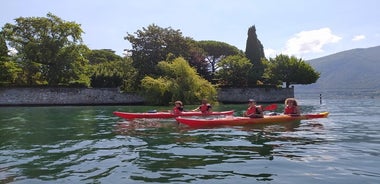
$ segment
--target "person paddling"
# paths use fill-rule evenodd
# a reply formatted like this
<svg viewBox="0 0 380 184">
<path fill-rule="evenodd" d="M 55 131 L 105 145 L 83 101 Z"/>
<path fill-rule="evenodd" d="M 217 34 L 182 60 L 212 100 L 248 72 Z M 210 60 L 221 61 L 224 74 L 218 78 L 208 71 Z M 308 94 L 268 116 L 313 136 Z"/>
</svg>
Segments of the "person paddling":
<svg viewBox="0 0 380 184">
<path fill-rule="evenodd" d="M 296 116 L 300 115 L 300 111 L 296 99 L 292 98 L 287 98 L 285 101 L 284 115 L 285 114 L 292 115 L 296 115 Z"/>
<path fill-rule="evenodd" d="M 263 118 L 263 113 L 262 106 L 256 105 L 256 101 L 253 99 L 249 99 L 249 102 L 247 110 L 244 112 L 243 116 L 253 118 Z"/>
<path fill-rule="evenodd" d="M 172 113 L 175 114 L 179 114 L 183 112 L 184 110 L 183 103 L 180 101 L 175 101 L 175 106 L 173 108 Z"/>
<path fill-rule="evenodd" d="M 207 99 L 202 99 L 202 104 L 200 106 L 193 110 L 191 111 L 201 111 L 203 113 L 208 113 L 212 112 L 212 107 L 207 101 Z"/>
</svg>

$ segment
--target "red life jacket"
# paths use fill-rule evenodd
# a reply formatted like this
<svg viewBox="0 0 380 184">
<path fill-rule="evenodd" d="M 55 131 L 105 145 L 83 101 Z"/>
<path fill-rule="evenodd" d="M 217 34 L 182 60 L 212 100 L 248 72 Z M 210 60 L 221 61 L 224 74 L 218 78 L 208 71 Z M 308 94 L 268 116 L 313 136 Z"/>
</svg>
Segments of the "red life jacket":
<svg viewBox="0 0 380 184">
<path fill-rule="evenodd" d="M 284 114 L 296 114 L 296 107 L 294 106 L 286 106 L 284 112 Z"/>
<path fill-rule="evenodd" d="M 247 111 L 246 112 L 247 115 L 256 114 L 256 107 L 248 107 Z"/>
<path fill-rule="evenodd" d="M 175 114 L 179 114 L 183 111 L 183 107 L 174 107 L 173 110 L 174 115 Z"/>
<path fill-rule="evenodd" d="M 247 115 L 254 114 L 260 114 L 259 107 L 260 109 L 263 107 L 259 106 L 254 106 L 252 107 L 248 107 L 247 111 L 246 112 Z"/>
<path fill-rule="evenodd" d="M 207 112 L 211 109 L 211 105 L 209 104 L 203 104 L 201 105 L 200 105 L 199 109 L 202 113 L 206 113 Z"/>
</svg>

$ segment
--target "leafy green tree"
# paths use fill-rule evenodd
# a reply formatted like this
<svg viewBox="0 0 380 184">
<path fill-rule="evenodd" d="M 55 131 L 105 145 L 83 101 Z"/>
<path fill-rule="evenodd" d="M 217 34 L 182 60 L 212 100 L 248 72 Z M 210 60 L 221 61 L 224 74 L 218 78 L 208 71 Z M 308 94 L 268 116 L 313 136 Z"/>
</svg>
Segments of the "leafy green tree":
<svg viewBox="0 0 380 184">
<path fill-rule="evenodd" d="M 0 61 L 0 86 L 5 86 L 16 85 L 20 83 L 20 81 L 18 80 L 22 73 L 22 69 L 20 68 L 16 62 L 12 61 Z"/>
<path fill-rule="evenodd" d="M 161 75 L 160 71 L 157 67 L 158 62 L 173 58 L 182 57 L 189 62 L 190 66 L 195 67 L 199 75 L 210 81 L 213 81 L 213 74 L 217 69 L 216 63 L 228 55 L 233 55 L 241 53 L 237 48 L 226 43 L 214 41 L 202 41 L 198 42 L 188 37 L 184 37 L 180 31 L 181 30 L 174 30 L 171 28 L 162 28 L 153 24 L 147 27 L 137 31 L 133 34 L 129 34 L 124 38 L 132 44 L 132 49 L 129 51 L 132 52 L 133 65 L 138 71 L 138 79 L 142 79 L 143 77 L 148 75 L 152 77 Z M 137 82 L 135 86 L 139 85 Z"/>
<path fill-rule="evenodd" d="M 21 65 L 23 70 L 27 85 L 39 84 L 58 85 L 67 85 L 72 84 L 89 85 L 88 61 L 82 57 L 88 50 L 87 46 L 82 45 L 82 40 L 81 35 L 83 32 L 78 23 L 65 21 L 49 12 L 46 17 L 20 17 L 15 19 L 16 24 L 7 23 L 3 28 L 4 35 L 10 46 L 16 50 L 18 57 L 22 63 Z"/>
<path fill-rule="evenodd" d="M 180 57 L 175 59 L 172 61 L 163 61 L 158 63 L 158 67 L 162 73 L 162 75 L 156 78 L 150 76 L 146 76 L 142 81 L 142 87 L 145 92 L 144 96 L 152 103 L 162 105 L 167 105 L 169 101 L 182 100 L 186 104 L 191 104 L 198 103 L 201 99 L 206 98 L 211 100 L 215 100 L 217 92 L 214 86 L 209 82 L 198 75 L 195 69 L 190 66 L 187 61 Z"/>
<path fill-rule="evenodd" d="M 149 75 L 152 76 L 157 76 L 160 74 L 158 69 L 156 65 L 158 62 L 166 60 L 166 59 L 170 53 L 173 57 L 177 57 L 181 56 L 187 58 L 188 56 L 188 44 L 186 39 L 182 35 L 181 30 L 175 30 L 171 28 L 162 28 L 154 24 L 147 27 L 137 31 L 133 34 L 128 34 L 123 38 L 129 41 L 132 45 L 132 50 L 131 48 L 133 63 L 134 67 L 138 70 L 138 78 L 141 79 L 145 76 Z"/>
<path fill-rule="evenodd" d="M 115 55 L 115 51 L 108 49 L 102 49 L 98 50 L 92 50 L 88 53 L 86 57 L 89 61 L 89 63 L 93 65 L 93 64 L 97 64 L 102 63 L 113 61 L 121 61 L 122 59 L 122 57 L 116 54 Z"/>
<path fill-rule="evenodd" d="M 248 36 L 246 44 L 246 49 L 245 53 L 247 58 L 250 60 L 253 65 L 252 72 L 251 70 L 250 83 L 256 86 L 257 80 L 261 80 L 261 78 L 264 73 L 264 65 L 262 62 L 262 58 L 266 58 L 265 57 L 263 46 L 260 41 L 257 37 L 256 30 L 255 26 L 253 26 L 248 29 Z"/>
<path fill-rule="evenodd" d="M 271 73 L 270 64 L 271 64 L 269 60 L 265 58 L 263 58 L 262 61 L 264 65 L 265 70 L 263 76 L 262 75 L 262 80 L 263 84 L 274 87 L 282 87 L 282 81 L 275 78 L 272 78 L 273 74 Z"/>
<path fill-rule="evenodd" d="M 272 57 L 268 62 L 268 74 L 269 78 L 273 81 L 285 82 L 288 89 L 291 84 L 308 84 L 315 83 L 318 79 L 320 77 L 320 73 L 316 71 L 307 63 L 303 59 L 299 59 L 294 56 L 289 57 L 289 56 L 281 54 L 282 55 L 278 55 L 273 59 Z"/>
<path fill-rule="evenodd" d="M 89 61 L 92 67 L 93 74 L 91 76 L 91 87 L 120 87 L 121 90 L 125 91 L 129 91 L 129 92 L 133 90 L 133 84 L 135 83 L 135 79 L 137 71 L 132 65 L 132 59 L 129 57 L 123 58 L 115 54 L 115 51 L 108 49 L 103 49 L 99 50 L 92 50 L 88 53 L 86 57 Z"/>
<path fill-rule="evenodd" d="M 189 46 L 189 51 L 188 51 L 190 56 L 187 59 L 190 65 L 191 66 L 195 68 L 198 74 L 209 81 L 212 81 L 212 77 L 210 71 L 209 63 L 205 59 L 207 54 L 206 53 L 202 48 L 200 48 L 197 42 L 197 41 L 187 38 L 187 42 Z"/>
<path fill-rule="evenodd" d="M 198 43 L 199 47 L 203 49 L 205 52 L 205 59 L 208 64 L 209 64 L 211 72 L 211 75 L 215 75 L 214 74 L 218 68 L 218 67 L 217 63 L 224 58 L 228 56 L 233 55 L 241 54 L 242 52 L 236 47 L 223 42 L 206 40 L 208 41 L 198 41 Z M 208 80 L 211 81 L 211 79 Z"/>
<path fill-rule="evenodd" d="M 9 56 L 8 55 L 8 48 L 6 44 L 4 36 L 2 32 L 0 32 L 0 63 L 1 61 L 5 61 L 7 60 Z"/>
<path fill-rule="evenodd" d="M 248 85 L 249 73 L 251 71 L 252 65 L 249 60 L 245 57 L 241 55 L 236 55 L 232 56 L 229 56 L 223 59 L 217 64 L 220 69 L 216 72 L 216 77 L 220 85 L 225 86 L 241 87 L 245 87 Z"/>
<path fill-rule="evenodd" d="M 92 67 L 94 72 L 91 78 L 91 87 L 120 87 L 124 91 L 133 91 L 133 86 L 137 71 L 135 69 L 132 65 L 132 60 L 129 58 L 125 58 L 120 60 L 114 61 L 105 61 L 101 63 L 97 64 Z"/>
<path fill-rule="evenodd" d="M 11 77 L 9 71 L 9 63 L 7 62 L 8 58 L 8 49 L 3 35 L 0 31 L 0 86 L 4 85 L 8 83 L 9 83 Z"/>
<path fill-rule="evenodd" d="M 88 47 L 84 45 L 68 45 L 70 46 L 63 47 L 58 54 L 57 60 L 54 66 L 59 65 L 59 66 L 50 70 L 48 77 L 49 85 L 61 85 L 80 86 L 84 86 L 89 87 L 91 82 L 90 77 L 91 73 L 91 69 L 88 63 L 88 60 L 84 57 L 85 53 L 89 51 Z M 57 74 L 51 73 L 53 71 L 57 71 Z"/>
<path fill-rule="evenodd" d="M 16 85 L 21 83 L 20 77 L 22 76 L 22 69 L 16 61 L 12 61 L 13 58 L 8 54 L 8 48 L 6 44 L 5 37 L 3 33 L 4 32 L 0 32 L 0 86 L 7 86 Z"/>
</svg>

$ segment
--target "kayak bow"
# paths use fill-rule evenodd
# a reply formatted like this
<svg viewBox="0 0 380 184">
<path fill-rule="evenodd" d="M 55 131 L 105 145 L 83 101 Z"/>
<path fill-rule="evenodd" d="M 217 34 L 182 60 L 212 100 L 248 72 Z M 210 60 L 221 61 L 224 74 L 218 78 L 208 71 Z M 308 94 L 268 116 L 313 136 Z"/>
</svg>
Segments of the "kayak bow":
<svg viewBox="0 0 380 184">
<path fill-rule="evenodd" d="M 191 127 L 202 126 L 208 126 L 229 125 L 244 125 L 253 124 L 270 123 L 274 123 L 289 122 L 303 120 L 319 118 L 325 118 L 327 117 L 329 113 L 327 112 L 321 112 L 323 113 L 311 114 L 305 114 L 297 116 L 287 115 L 276 115 L 270 116 L 266 115 L 262 118 L 237 117 L 229 116 L 229 117 L 210 119 L 198 119 L 192 118 L 178 117 L 176 118 L 177 122 L 187 125 Z"/>
<path fill-rule="evenodd" d="M 147 118 L 173 118 L 181 116 L 203 116 L 222 115 L 233 115 L 234 111 L 232 110 L 230 111 L 225 111 L 206 113 L 202 113 L 197 111 L 195 112 L 183 112 L 179 114 L 174 114 L 169 112 L 165 112 L 145 113 L 137 113 L 125 112 L 121 112 L 117 111 L 113 112 L 113 114 L 119 117 L 126 119 L 130 119 Z"/>
</svg>

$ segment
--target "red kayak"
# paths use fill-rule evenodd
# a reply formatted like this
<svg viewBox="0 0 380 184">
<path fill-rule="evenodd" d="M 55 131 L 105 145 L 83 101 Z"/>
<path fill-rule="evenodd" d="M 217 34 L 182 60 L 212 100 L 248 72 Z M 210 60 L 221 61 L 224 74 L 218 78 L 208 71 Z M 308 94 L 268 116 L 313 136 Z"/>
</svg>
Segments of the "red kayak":
<svg viewBox="0 0 380 184">
<path fill-rule="evenodd" d="M 187 125 L 191 127 L 202 126 L 207 126 L 228 125 L 246 125 L 251 124 L 270 123 L 274 123 L 289 122 L 303 120 L 319 118 L 325 118 L 327 117 L 329 113 L 327 112 L 321 112 L 323 113 L 311 114 L 305 114 L 297 116 L 287 115 L 272 115 L 270 116 L 266 115 L 262 118 L 237 117 L 235 117 L 231 116 L 222 118 L 206 119 L 187 118 L 183 117 L 178 117 L 176 118 L 177 122 Z"/>
<path fill-rule="evenodd" d="M 168 112 L 155 112 L 149 113 L 151 112 L 141 113 L 121 112 L 117 111 L 113 112 L 113 114 L 119 117 L 126 119 L 148 118 L 173 118 L 181 116 L 203 116 L 222 115 L 233 115 L 234 111 L 232 110 L 230 111 L 225 111 L 206 113 L 202 113 L 197 111 L 193 112 L 194 111 L 188 112 L 183 112 L 179 114 L 175 114 Z"/>
</svg>

